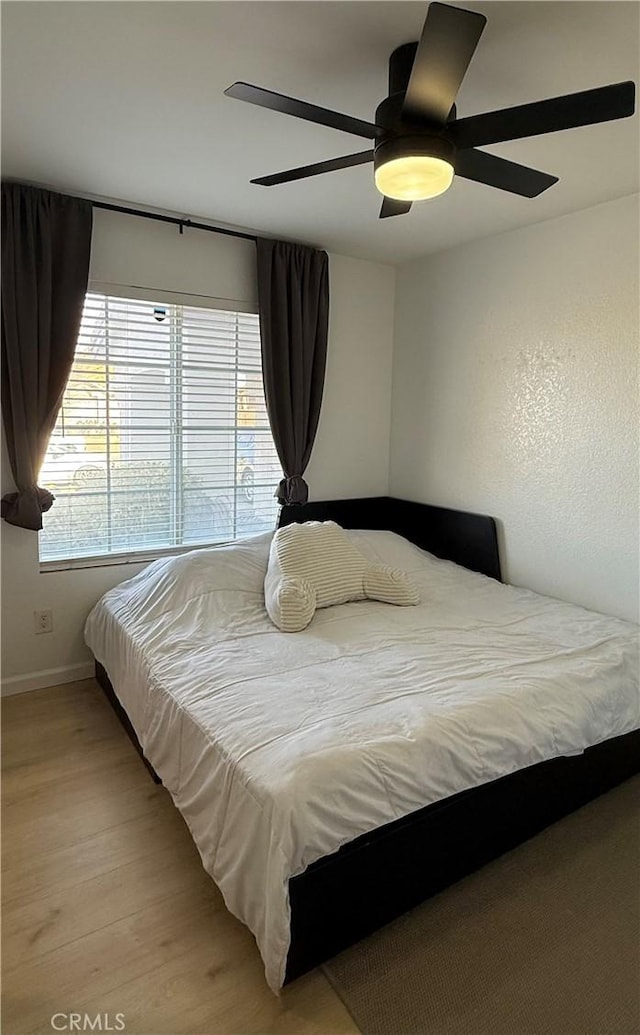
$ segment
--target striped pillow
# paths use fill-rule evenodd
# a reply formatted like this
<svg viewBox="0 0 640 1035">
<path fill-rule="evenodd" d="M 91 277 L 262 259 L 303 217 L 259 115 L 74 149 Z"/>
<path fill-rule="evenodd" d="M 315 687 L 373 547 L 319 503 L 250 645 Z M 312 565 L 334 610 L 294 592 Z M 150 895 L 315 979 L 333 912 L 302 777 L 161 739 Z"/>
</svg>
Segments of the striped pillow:
<svg viewBox="0 0 640 1035">
<path fill-rule="evenodd" d="M 364 589 L 366 598 L 401 606 L 416 605 L 420 602 L 418 590 L 406 573 L 398 569 L 385 565 L 371 565 L 364 572 Z"/>
<path fill-rule="evenodd" d="M 390 567 L 371 565 L 367 559 L 352 543 L 342 528 L 333 521 L 289 525 L 277 530 L 272 541 L 265 583 L 265 605 L 270 618 L 279 629 L 286 632 L 300 631 L 309 624 L 316 609 L 368 598 L 400 605 L 418 604 L 419 600 L 417 591 L 406 574 Z"/>
</svg>

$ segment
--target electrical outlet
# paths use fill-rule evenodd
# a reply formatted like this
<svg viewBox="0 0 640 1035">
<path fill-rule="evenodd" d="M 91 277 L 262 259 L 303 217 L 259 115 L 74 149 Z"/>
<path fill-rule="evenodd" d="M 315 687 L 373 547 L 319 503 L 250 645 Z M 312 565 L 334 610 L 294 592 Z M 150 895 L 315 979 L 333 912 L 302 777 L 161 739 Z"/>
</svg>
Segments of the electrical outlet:
<svg viewBox="0 0 640 1035">
<path fill-rule="evenodd" d="M 53 628 L 53 624 L 52 611 L 50 610 L 33 611 L 34 623 L 34 630 L 36 634 L 51 633 Z"/>
</svg>

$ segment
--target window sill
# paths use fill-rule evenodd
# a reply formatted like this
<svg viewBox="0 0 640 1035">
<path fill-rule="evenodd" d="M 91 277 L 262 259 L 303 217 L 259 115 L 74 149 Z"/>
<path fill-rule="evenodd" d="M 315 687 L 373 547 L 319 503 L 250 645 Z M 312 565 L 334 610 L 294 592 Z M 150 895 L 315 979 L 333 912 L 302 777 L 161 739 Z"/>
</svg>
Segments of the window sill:
<svg viewBox="0 0 640 1035">
<path fill-rule="evenodd" d="M 155 550 L 142 552 L 104 555 L 65 559 L 58 559 L 40 562 L 39 569 L 41 574 L 60 571 L 139 564 L 148 564 L 156 560 L 180 555 L 199 550 L 216 548 L 243 541 L 239 539 L 232 539 L 213 543 L 200 544 L 178 547 L 159 548 Z"/>
</svg>

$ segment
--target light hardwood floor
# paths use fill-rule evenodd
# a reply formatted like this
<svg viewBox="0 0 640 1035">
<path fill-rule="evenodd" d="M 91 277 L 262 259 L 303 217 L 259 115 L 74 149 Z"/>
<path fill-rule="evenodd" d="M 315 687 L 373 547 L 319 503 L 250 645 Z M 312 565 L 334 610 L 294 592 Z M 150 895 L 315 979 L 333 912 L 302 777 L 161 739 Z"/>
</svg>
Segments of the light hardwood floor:
<svg viewBox="0 0 640 1035">
<path fill-rule="evenodd" d="M 113 1027 L 116 1014 L 124 1014 L 125 1035 L 280 1035 L 345 1035 L 359 1031 L 320 970 L 305 975 L 276 998 L 265 984 L 261 960 L 250 932 L 227 912 L 217 888 L 203 870 L 192 839 L 164 788 L 155 786 L 94 680 L 88 680 L 5 699 L 2 704 L 3 726 L 3 1025 L 4 1035 L 52 1032 L 51 1018 L 55 1013 L 107 1014 Z"/>
</svg>

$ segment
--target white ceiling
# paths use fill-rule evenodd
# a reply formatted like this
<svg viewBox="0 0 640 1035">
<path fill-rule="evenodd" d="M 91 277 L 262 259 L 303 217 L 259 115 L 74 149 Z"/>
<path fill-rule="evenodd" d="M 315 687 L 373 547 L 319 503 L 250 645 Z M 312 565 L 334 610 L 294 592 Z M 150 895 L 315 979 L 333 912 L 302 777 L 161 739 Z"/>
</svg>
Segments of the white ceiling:
<svg viewBox="0 0 640 1035">
<path fill-rule="evenodd" d="M 397 45 L 418 38 L 428 5 L 422 2 L 347 0 L 340 2 L 5 2 L 2 6 L 2 96 L 3 174 L 70 191 L 114 198 L 317 244 L 337 252 L 395 263 L 638 191 L 640 142 L 637 118 L 494 146 L 488 150 L 560 176 L 560 183 L 536 200 L 524 199 L 460 179 L 442 197 L 415 205 L 409 215 L 381 221 L 370 165 L 272 188 L 249 185 L 249 178 L 367 148 L 364 140 L 223 97 L 223 89 L 235 80 L 244 80 L 369 120 L 386 93 L 387 57 Z M 639 4 L 632 2 L 522 2 L 467 2 L 462 5 L 485 13 L 489 21 L 458 98 L 459 117 L 638 77 Z"/>
</svg>

